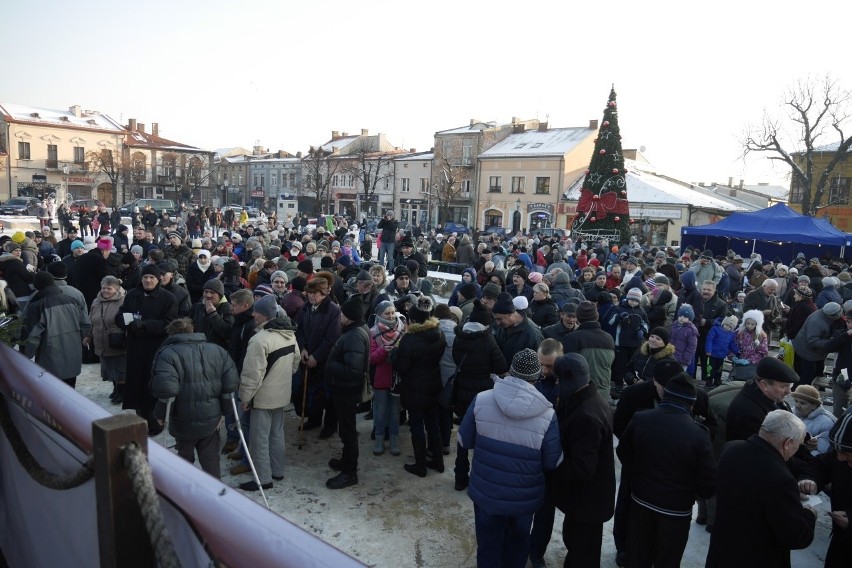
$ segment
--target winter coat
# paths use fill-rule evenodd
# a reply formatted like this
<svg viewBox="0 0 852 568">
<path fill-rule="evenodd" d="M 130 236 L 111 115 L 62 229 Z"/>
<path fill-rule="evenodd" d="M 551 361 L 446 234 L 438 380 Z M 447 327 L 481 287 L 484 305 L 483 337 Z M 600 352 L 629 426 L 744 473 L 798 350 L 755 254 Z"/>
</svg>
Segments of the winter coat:
<svg viewBox="0 0 852 568">
<path fill-rule="evenodd" d="M 326 362 L 325 371 L 326 384 L 332 388 L 361 393 L 368 378 L 370 353 L 370 333 L 363 320 L 359 320 L 342 327 L 340 335 L 333 345 Z"/>
<path fill-rule="evenodd" d="M 711 535 L 706 564 L 707 568 L 743 568 L 757 566 L 764 568 L 790 568 L 790 549 L 803 549 L 810 545 L 814 536 L 816 516 L 802 505 L 796 480 L 778 450 L 755 434 L 748 439 L 727 444 L 719 460 L 718 468 L 716 520 Z"/>
<path fill-rule="evenodd" d="M 459 289 L 465 284 L 463 276 L 466 273 L 470 274 L 473 283 L 477 291 L 476 296 L 477 298 L 481 296 L 481 287 L 476 278 L 476 272 L 474 268 L 468 267 L 463 270 L 462 275 L 462 280 L 454 286 L 448 301 L 448 306 L 454 306 L 459 305 L 460 301 L 458 294 Z"/>
<path fill-rule="evenodd" d="M 620 437 L 626 429 L 634 414 L 640 411 L 656 408 L 660 402 L 659 396 L 653 380 L 649 380 L 630 385 L 623 389 L 613 416 L 613 430 L 616 437 Z M 692 408 L 692 415 L 700 421 L 709 431 L 711 438 L 715 437 L 719 424 L 710 407 L 710 399 L 707 393 L 701 389 L 697 389 L 697 398 Z"/>
<path fill-rule="evenodd" d="M 93 340 L 95 353 L 100 357 L 111 357 L 125 354 L 126 348 L 114 348 L 109 346 L 108 337 L 110 333 L 125 333 L 123 329 L 119 328 L 114 321 L 125 299 L 126 291 L 120 287 L 111 299 L 104 299 L 100 293 L 94 300 L 89 315 L 91 323 L 91 329 L 89 333 Z"/>
<path fill-rule="evenodd" d="M 165 326 L 178 317 L 176 300 L 173 294 L 158 285 L 150 293 L 145 292 L 141 284 L 136 288 L 127 292 L 124 302 L 116 315 L 115 323 L 119 328 L 127 330 L 127 365 L 125 394 L 123 408 L 147 411 L 153 408 L 154 400 L 149 393 L 149 385 L 151 365 L 156 352 L 166 337 Z M 133 320 L 129 326 L 124 323 L 124 313 L 140 316 L 138 320 Z"/>
<path fill-rule="evenodd" d="M 234 322 L 228 342 L 227 350 L 232 359 L 234 360 L 238 373 L 242 372 L 243 363 L 247 350 L 249 341 L 253 337 L 256 324 L 253 315 L 253 307 L 249 307 L 248 309 L 234 316 Z"/>
<path fill-rule="evenodd" d="M 526 348 L 536 350 L 543 338 L 541 331 L 529 318 L 524 315 L 522 321 L 518 324 L 509 328 L 502 327 L 498 327 L 495 333 L 495 337 L 497 344 L 501 350 L 507 363 L 510 364 L 515 354 Z"/>
<path fill-rule="evenodd" d="M 532 287 L 525 283 L 520 291 L 516 286 L 510 283 L 506 290 L 512 297 L 513 299 L 517 297 L 522 296 L 526 298 L 531 303 L 533 296 L 533 292 Z"/>
<path fill-rule="evenodd" d="M 425 323 L 411 323 L 397 346 L 390 355 L 394 370 L 399 374 L 401 381 L 401 402 L 404 407 L 410 409 L 428 409 L 437 406 L 437 398 L 442 386 L 440 370 L 439 366 L 446 343 L 436 318 L 429 318 Z"/>
<path fill-rule="evenodd" d="M 578 303 L 584 301 L 585 297 L 581 290 L 574 288 L 566 283 L 564 284 L 554 284 L 550 293 L 551 297 L 558 308 L 561 309 L 563 305 L 573 298 L 575 298 Z"/>
<path fill-rule="evenodd" d="M 193 322 L 195 332 L 205 334 L 207 341 L 227 348 L 234 322 L 231 305 L 223 295 L 215 306 L 216 310 L 212 314 L 208 314 L 204 303 L 200 302 L 193 305 L 191 311 L 191 318 Z"/>
<path fill-rule="evenodd" d="M 463 327 L 461 332 L 456 335 L 452 354 L 454 363 L 459 366 L 460 372 L 456 380 L 455 386 L 454 411 L 460 417 L 464 416 L 469 406 L 477 394 L 486 390 L 493 388 L 492 374 L 501 375 L 509 370 L 509 366 L 490 329 L 475 323 L 467 323 Z"/>
<path fill-rule="evenodd" d="M 551 404 L 529 383 L 513 376 L 496 381 L 494 388 L 478 394 L 465 415 L 459 430 L 459 444 L 466 449 L 474 449 L 468 493 L 473 503 L 488 514 L 513 517 L 533 514 L 539 509 L 545 498 L 545 472 L 555 469 L 562 455 L 557 418 Z"/>
<path fill-rule="evenodd" d="M 440 366 L 442 385 L 445 385 L 449 379 L 456 371 L 456 365 L 453 359 L 452 353 L 455 340 L 455 330 L 457 326 L 454 319 L 439 319 L 439 327 L 445 339 L 445 348 L 441 359 Z"/>
<path fill-rule="evenodd" d="M 155 415 L 164 417 L 167 398 L 174 398 L 168 422 L 169 433 L 177 439 L 195 439 L 208 437 L 215 432 L 222 415 L 232 412 L 229 400 L 224 395 L 235 392 L 239 383 L 239 377 L 233 361 L 224 348 L 208 342 L 203 333 L 184 333 L 170 336 L 164 340 L 153 361 L 149 388 L 152 395 L 160 400 L 155 411 Z"/>
<path fill-rule="evenodd" d="M 192 310 L 192 305 L 190 299 L 189 293 L 184 286 L 178 284 L 173 277 L 171 281 L 162 287 L 174 295 L 178 304 L 178 317 L 190 317 Z"/>
<path fill-rule="evenodd" d="M 567 329 L 560 318 L 560 321 L 550 326 L 543 328 L 542 331 L 543 339 L 552 338 L 562 343 L 564 348 L 565 341 L 570 333 L 577 330 L 575 329 Z"/>
<path fill-rule="evenodd" d="M 172 259 L 176 260 L 178 264 L 178 268 L 177 272 L 182 275 L 186 275 L 189 265 L 195 261 L 195 256 L 191 249 L 187 245 L 183 243 L 176 247 L 173 245 L 166 246 L 163 250 L 164 260 Z"/>
<path fill-rule="evenodd" d="M 728 331 L 723 328 L 721 319 L 717 319 L 707 336 L 705 343 L 705 351 L 710 357 L 724 359 L 731 353 L 739 356 L 739 348 L 736 342 L 736 333 L 734 330 Z"/>
<path fill-rule="evenodd" d="M 699 288 L 704 281 L 711 280 L 718 285 L 724 271 L 720 265 L 716 261 L 711 259 L 707 265 L 703 265 L 699 262 L 696 262 L 691 265 L 688 271 L 693 273 L 695 276 L 695 282 Z"/>
<path fill-rule="evenodd" d="M 761 424 L 768 413 L 774 410 L 781 409 L 791 411 L 786 402 L 776 403 L 762 393 L 754 380 L 747 382 L 731 402 L 725 420 L 727 440 L 744 440 L 759 432 Z"/>
<path fill-rule="evenodd" d="M 768 339 L 766 334 L 762 333 L 756 338 L 755 332 L 760 331 L 758 327 L 754 333 L 742 328 L 735 333 L 735 342 L 739 351 L 739 357 L 747 360 L 752 364 L 756 365 L 762 358 L 768 355 Z M 754 342 L 757 341 L 757 346 Z"/>
<path fill-rule="evenodd" d="M 728 313 L 728 308 L 727 303 L 714 293 L 711 299 L 704 302 L 703 311 L 701 314 L 697 314 L 696 320 L 700 320 L 695 323 L 702 335 L 706 335 L 717 319 L 727 317 Z"/>
<path fill-rule="evenodd" d="M 656 363 L 663 359 L 674 359 L 675 349 L 674 345 L 669 343 L 657 351 L 652 353 L 646 340 L 632 357 L 627 369 L 628 373 L 633 372 L 639 380 L 648 381 L 652 381 L 655 369 Z"/>
<path fill-rule="evenodd" d="M 17 298 L 27 298 L 33 293 L 33 289 L 30 285 L 34 279 L 35 273 L 26 269 L 26 266 L 22 259 L 6 252 L 0 256 L 0 274 Z"/>
<path fill-rule="evenodd" d="M 447 242 L 442 249 L 441 261 L 445 262 L 456 263 L 456 249 L 451 243 Z"/>
<path fill-rule="evenodd" d="M 250 339 L 240 375 L 239 395 L 242 403 L 250 403 L 251 407 L 263 409 L 277 409 L 286 406 L 291 401 L 292 376 L 300 364 L 299 349 L 293 327 L 281 318 L 276 318 L 265 323 L 261 328 L 257 328 L 254 336 Z"/>
<path fill-rule="evenodd" d="M 704 301 L 700 293 L 700 289 L 696 283 L 694 272 L 687 271 L 682 275 L 681 280 L 683 287 L 677 294 L 680 300 L 680 305 L 687 304 L 693 308 L 694 316 L 694 321 L 698 321 L 701 316 L 704 312 Z"/>
<path fill-rule="evenodd" d="M 557 308 L 552 298 L 548 298 L 542 301 L 534 300 L 529 304 L 530 318 L 535 324 L 542 328 L 558 323 L 560 319 Z"/>
<path fill-rule="evenodd" d="M 395 244 L 399 224 L 397 220 L 393 219 L 382 218 L 377 224 L 377 227 L 381 232 L 380 236 L 382 243 Z"/>
<path fill-rule="evenodd" d="M 832 336 L 832 327 L 834 323 L 822 310 L 817 310 L 806 319 L 799 332 L 792 342 L 796 355 L 808 361 L 821 361 L 830 353 L 828 349 Z"/>
<path fill-rule="evenodd" d="M 613 425 L 612 412 L 609 404 L 591 384 L 574 393 L 562 402 L 557 412 L 563 460 L 548 480 L 548 488 L 552 501 L 566 516 L 569 521 L 588 523 L 604 523 L 612 517 L 615 504 L 615 473 L 613 443 Z"/>
<path fill-rule="evenodd" d="M 570 334 L 566 339 L 564 345 L 565 353 L 577 353 L 585 357 L 589 366 L 592 383 L 605 399 L 609 401 L 611 376 L 611 368 L 615 355 L 615 345 L 612 336 L 601 329 L 600 323 L 596 321 L 588 321 L 580 324 L 577 330 Z"/>
<path fill-rule="evenodd" d="M 640 307 L 631 307 L 625 299 L 620 302 L 619 308 L 611 313 L 609 324 L 617 326 L 614 338 L 616 347 L 637 348 L 641 346 L 648 334 L 649 330 L 649 325 L 646 312 Z"/>
<path fill-rule="evenodd" d="M 456 257 L 455 262 L 459 264 L 471 266 L 474 264 L 476 258 L 472 245 L 468 236 L 467 235 L 463 235 L 457 248 L 455 256 Z"/>
<path fill-rule="evenodd" d="M 331 349 L 341 332 L 340 315 L 340 308 L 327 297 L 315 310 L 310 303 L 306 303 L 298 314 L 296 336 L 300 349 L 304 350 L 318 362 L 318 369 L 322 369 Z"/>
<path fill-rule="evenodd" d="M 81 344 L 84 327 L 88 322 L 86 314 L 73 299 L 65 295 L 55 286 L 49 286 L 33 294 L 22 315 L 21 339 L 25 342 L 20 346 L 27 357 L 34 358 L 37 364 L 58 378 L 63 380 L 76 377 L 82 372 L 82 353 Z"/>
<path fill-rule="evenodd" d="M 836 422 L 837 418 L 824 406 L 821 404 L 806 417 L 802 419 L 808 433 L 812 438 L 817 439 L 817 449 L 811 451 L 811 454 L 815 456 L 830 451 L 831 447 L 828 437 L 829 432 Z"/>
<path fill-rule="evenodd" d="M 279 304 L 285 311 L 292 321 L 296 321 L 301 310 L 307 302 L 307 299 L 303 292 L 300 292 L 296 290 L 292 290 L 284 296 L 283 299 L 279 301 Z"/>
<path fill-rule="evenodd" d="M 191 303 L 194 304 L 200 301 L 203 296 L 203 285 L 209 280 L 216 277 L 216 273 L 211 264 L 208 264 L 208 269 L 203 272 L 196 261 L 190 264 L 186 273 L 186 287 L 189 293 Z"/>
<path fill-rule="evenodd" d="M 677 322 L 671 327 L 671 343 L 675 349 L 674 359 L 682 365 L 687 366 L 691 364 L 694 359 L 697 348 L 698 336 L 698 330 L 692 322 L 688 322 L 684 324 Z"/>
<path fill-rule="evenodd" d="M 784 333 L 788 339 L 793 340 L 798 334 L 808 317 L 817 310 L 817 309 L 812 299 L 808 298 L 793 303 L 790 311 L 787 317 Z"/>
<path fill-rule="evenodd" d="M 101 281 L 105 276 L 110 275 L 120 278 L 122 268 L 120 255 L 111 253 L 105 259 L 100 249 L 94 248 L 83 254 L 77 258 L 74 271 L 74 286 L 80 290 L 86 299 L 87 306 L 90 306 L 100 291 Z"/>
<path fill-rule="evenodd" d="M 370 364 L 373 370 L 372 385 L 375 390 L 387 390 L 391 388 L 393 384 L 393 367 L 388 356 L 389 352 L 379 340 L 377 335 L 381 332 L 375 327 L 370 329 Z M 401 338 L 401 333 L 397 341 Z"/>
<path fill-rule="evenodd" d="M 833 285 L 832 286 L 824 285 L 823 288 L 816 297 L 814 301 L 817 308 L 820 309 L 826 304 L 830 302 L 835 302 L 841 305 L 843 304 L 843 298 Z"/>
<path fill-rule="evenodd" d="M 617 454 L 624 467 L 629 469 L 633 502 L 665 516 L 687 518 L 691 515 L 696 496 L 707 499 L 714 495 L 716 480 L 716 462 L 708 430 L 694 422 L 687 407 L 664 400 L 655 409 L 634 414 L 626 429 L 619 439 Z"/>
<path fill-rule="evenodd" d="M 649 329 L 660 326 L 669 327 L 676 317 L 677 305 L 678 298 L 674 296 L 667 290 L 662 290 L 655 303 L 649 303 L 643 307 L 647 315 Z M 674 313 L 671 312 L 670 304 L 674 304 Z"/>
<path fill-rule="evenodd" d="M 830 482 L 831 485 L 831 511 L 846 511 L 848 517 L 852 511 L 852 471 L 846 462 L 838 461 L 836 451 L 830 451 L 820 455 L 806 465 L 800 479 L 809 479 L 816 483 L 818 491 L 822 491 Z M 837 523 L 833 521 L 831 538 L 826 556 L 825 568 L 844 568 L 849 566 L 852 555 L 852 526 L 847 526 L 845 530 Z"/>
</svg>

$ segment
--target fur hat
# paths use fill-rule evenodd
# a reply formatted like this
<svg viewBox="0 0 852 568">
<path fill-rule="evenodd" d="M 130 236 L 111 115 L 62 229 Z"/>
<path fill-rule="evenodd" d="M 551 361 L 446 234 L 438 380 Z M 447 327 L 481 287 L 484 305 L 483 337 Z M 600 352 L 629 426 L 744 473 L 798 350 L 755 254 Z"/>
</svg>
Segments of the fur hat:
<svg viewBox="0 0 852 568">
<path fill-rule="evenodd" d="M 764 319 L 764 314 L 759 310 L 748 310 L 743 314 L 741 322 L 739 328 L 741 330 L 745 329 L 745 324 L 748 319 L 752 320 L 756 322 L 756 330 L 761 330 L 763 325 Z"/>
<path fill-rule="evenodd" d="M 305 288 L 305 293 L 322 293 L 323 295 L 327 295 L 329 290 L 327 279 L 315 277 L 314 279 L 310 280 L 307 284 Z"/>
<path fill-rule="evenodd" d="M 276 299 L 272 294 L 264 296 L 254 303 L 253 309 L 254 313 L 257 313 L 269 319 L 273 319 L 277 316 L 278 306 Z"/>
<path fill-rule="evenodd" d="M 364 311 L 362 299 L 356 295 L 351 297 L 340 306 L 341 312 L 347 319 L 353 322 L 357 322 L 363 320 L 364 316 Z"/>
<path fill-rule="evenodd" d="M 225 296 L 224 286 L 221 280 L 214 278 L 207 281 L 203 286 L 203 290 L 210 290 L 214 292 L 219 295 L 220 299 Z"/>
<path fill-rule="evenodd" d="M 491 311 L 495 314 L 510 314 L 515 313 L 516 309 L 514 305 L 513 300 L 510 294 L 506 292 L 501 292 L 497 297 L 494 305 Z"/>
<path fill-rule="evenodd" d="M 758 363 L 755 370 L 756 378 L 763 379 L 767 379 L 787 383 L 799 383 L 799 376 L 793 369 L 789 367 L 780 360 L 774 357 L 766 356 L 761 359 Z"/>
<path fill-rule="evenodd" d="M 409 309 L 407 314 L 410 321 L 414 323 L 424 323 L 432 314 L 434 307 L 434 302 L 429 296 L 423 295 L 419 295 Z"/>
<path fill-rule="evenodd" d="M 411 271 L 406 267 L 408 266 L 400 265 L 394 268 L 393 275 L 394 279 L 396 279 L 405 276 L 411 279 Z"/>
<path fill-rule="evenodd" d="M 578 322 L 582 323 L 590 321 L 597 321 L 599 315 L 598 313 L 597 306 L 593 302 L 585 301 L 580 303 L 577 309 L 577 318 Z"/>
<path fill-rule="evenodd" d="M 515 354 L 513 358 L 509 372 L 511 376 L 519 378 L 528 382 L 534 382 L 541 376 L 541 366 L 537 355 L 535 351 L 529 348 L 525 348 Z"/>
</svg>

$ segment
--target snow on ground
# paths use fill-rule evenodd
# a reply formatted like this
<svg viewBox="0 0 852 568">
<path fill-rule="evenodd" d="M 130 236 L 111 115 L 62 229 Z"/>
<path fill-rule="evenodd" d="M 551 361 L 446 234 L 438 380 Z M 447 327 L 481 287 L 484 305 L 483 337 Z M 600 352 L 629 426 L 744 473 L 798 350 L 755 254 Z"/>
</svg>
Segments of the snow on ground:
<svg viewBox="0 0 852 568">
<path fill-rule="evenodd" d="M 370 436 L 371 422 L 358 415 L 358 427 L 360 435 L 359 485 L 336 491 L 326 489 L 325 480 L 336 474 L 327 467 L 328 458 L 339 456 L 342 446 L 337 437 L 321 442 L 316 429 L 305 433 L 306 445 L 301 451 L 297 446 L 299 418 L 292 409 L 285 414 L 285 430 L 287 446 L 285 480 L 274 484 L 267 497 L 273 510 L 292 522 L 371 566 L 426 567 L 474 567 L 476 547 L 472 504 L 465 492 L 455 492 L 452 468 L 455 452 L 445 458 L 446 473 L 438 474 L 430 470 L 426 478 L 418 478 L 404 471 L 403 464 L 414 462 L 407 425 L 402 427 L 400 441 L 404 453 L 396 458 L 387 453 L 373 457 Z M 831 527 L 824 494 L 814 542 L 806 551 L 793 551 L 792 564 L 799 568 L 822 567 Z M 112 385 L 99 379 L 99 365 L 86 365 L 77 383 L 77 391 L 114 413 L 122 411 L 108 401 Z M 704 567 L 709 537 L 703 526 L 692 523 L 682 568 Z M 549 567 L 561 566 L 566 554 L 561 539 L 562 514 L 557 510 L 554 532 L 545 560 Z M 605 525 L 601 566 L 615 567 L 611 521 Z M 227 470 L 235 464 L 222 455 L 223 483 L 234 486 L 251 479 L 251 474 L 230 477 Z M 246 494 L 263 506 L 259 492 Z M 151 442 L 162 443 L 161 435 Z M 455 432 L 451 445 L 455 449 Z"/>
</svg>

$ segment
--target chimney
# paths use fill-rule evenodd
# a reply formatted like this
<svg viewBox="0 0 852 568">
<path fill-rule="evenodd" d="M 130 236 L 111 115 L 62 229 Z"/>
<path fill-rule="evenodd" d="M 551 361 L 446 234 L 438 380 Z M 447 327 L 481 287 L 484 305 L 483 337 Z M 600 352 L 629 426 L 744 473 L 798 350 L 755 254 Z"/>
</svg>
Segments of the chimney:
<svg viewBox="0 0 852 568">
<path fill-rule="evenodd" d="M 302 157 L 302 152 L 300 151 L 298 151 L 295 156 L 297 159 L 301 159 Z"/>
<path fill-rule="evenodd" d="M 729 177 L 728 180 L 728 184 L 726 184 L 730 187 L 733 187 L 733 177 Z"/>
<path fill-rule="evenodd" d="M 143 124 L 139 123 L 138 125 L 137 123 L 137 128 L 138 132 L 145 134 L 145 124 Z"/>
<path fill-rule="evenodd" d="M 547 132 L 548 128 L 548 123 L 546 122 L 541 122 L 538 127 L 538 131 L 541 132 Z"/>
<path fill-rule="evenodd" d="M 343 132 L 339 135 L 344 138 L 348 137 L 348 133 L 347 132 Z"/>
<path fill-rule="evenodd" d="M 474 126 L 476 124 L 480 122 L 479 119 L 473 118 L 471 118 L 470 121 L 470 126 Z"/>
<path fill-rule="evenodd" d="M 745 180 L 741 179 L 739 180 L 739 184 L 738 188 L 740 189 L 743 189 L 744 181 Z"/>
<path fill-rule="evenodd" d="M 253 155 L 260 155 L 264 154 L 264 150 L 263 146 L 259 145 L 255 145 L 254 147 L 253 145 Z"/>
<path fill-rule="evenodd" d="M 705 182 L 698 182 L 698 186 L 701 187 L 705 187 Z"/>
<path fill-rule="evenodd" d="M 412 154 L 415 154 L 417 152 L 416 149 L 417 148 L 412 148 L 408 151 Z"/>
<path fill-rule="evenodd" d="M 361 132 L 361 136 L 368 136 L 368 129 L 363 129 L 362 127 Z"/>
<path fill-rule="evenodd" d="M 129 120 L 128 128 L 131 132 L 135 132 L 137 129 L 137 121 L 134 117 Z"/>
<path fill-rule="evenodd" d="M 158 136 L 158 123 L 152 123 L 152 135 L 157 136 Z"/>
<path fill-rule="evenodd" d="M 339 131 L 332 131 L 331 136 L 332 141 L 336 140 L 341 137 Z"/>
<path fill-rule="evenodd" d="M 70 107 L 69 106 L 69 110 L 75 117 L 80 118 L 82 117 L 82 110 L 81 106 L 78 105 L 74 105 Z"/>
<path fill-rule="evenodd" d="M 521 119 L 518 117 L 512 117 L 511 121 L 512 125 L 516 125 L 521 122 Z"/>
<path fill-rule="evenodd" d="M 597 130 L 598 128 L 598 120 L 594 119 L 593 119 L 589 121 L 589 129 L 592 130 Z"/>
<path fill-rule="evenodd" d="M 515 134 L 524 132 L 525 130 L 526 125 L 523 123 L 517 124 L 519 123 L 513 123 L 513 133 Z"/>
</svg>

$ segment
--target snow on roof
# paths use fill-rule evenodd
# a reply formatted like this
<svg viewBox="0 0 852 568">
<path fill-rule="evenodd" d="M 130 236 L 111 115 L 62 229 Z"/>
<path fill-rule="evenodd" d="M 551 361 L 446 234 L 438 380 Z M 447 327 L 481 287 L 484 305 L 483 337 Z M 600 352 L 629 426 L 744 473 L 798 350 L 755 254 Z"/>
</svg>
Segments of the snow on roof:
<svg viewBox="0 0 852 568">
<path fill-rule="evenodd" d="M 289 158 L 266 158 L 252 159 L 251 162 L 252 164 L 259 163 L 301 163 L 301 158 L 291 157 Z"/>
<path fill-rule="evenodd" d="M 331 152 L 335 148 L 341 149 L 347 146 L 359 138 L 359 134 L 354 136 L 350 136 L 338 138 L 327 142 L 321 146 L 322 150 L 327 152 Z"/>
<path fill-rule="evenodd" d="M 571 127 L 569 128 L 557 128 L 544 131 L 532 130 L 510 135 L 481 154 L 480 158 L 516 157 L 553 156 L 560 156 L 570 151 L 586 139 L 596 135 L 596 131 L 585 127 Z"/>
<path fill-rule="evenodd" d="M 434 159 L 434 152 L 421 152 L 419 153 L 409 154 L 400 156 L 393 159 L 399 161 L 430 161 Z"/>
<path fill-rule="evenodd" d="M 627 188 L 627 199 L 632 203 L 643 203 L 684 206 L 689 205 L 698 208 L 714 209 L 725 211 L 745 211 L 758 210 L 756 206 L 736 200 L 729 200 L 722 197 L 715 197 L 706 195 L 699 191 L 645 172 L 632 170 L 628 168 L 626 176 Z M 576 181 L 567 188 L 563 194 L 564 199 L 571 201 L 578 201 L 584 177 L 581 175 Z"/>
<path fill-rule="evenodd" d="M 836 152 L 840 146 L 840 142 L 833 143 L 820 146 L 814 147 L 814 152 Z M 847 153 L 852 152 L 852 148 L 847 150 Z M 798 154 L 803 154 L 804 152 L 803 150 L 802 152 L 798 152 Z"/>
<path fill-rule="evenodd" d="M 744 184 L 743 189 L 765 196 L 775 199 L 779 199 L 786 200 L 789 196 L 790 191 L 788 187 L 776 185 L 761 184 L 751 185 Z"/>
<path fill-rule="evenodd" d="M 95 111 L 81 110 L 81 116 L 77 117 L 71 110 L 55 110 L 8 103 L 0 103 L 0 112 L 12 121 L 79 128 L 105 130 L 120 132 L 124 131 L 123 126 L 108 116 Z"/>
<path fill-rule="evenodd" d="M 485 123 L 481 122 L 473 124 L 436 132 L 436 135 L 447 134 L 477 133 L 489 128 L 495 128 L 498 124 L 493 121 Z"/>
</svg>

